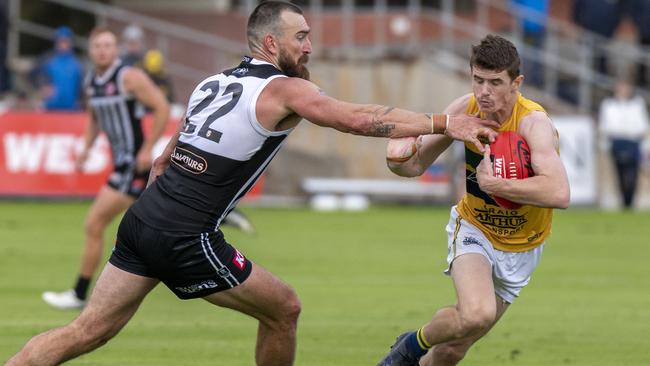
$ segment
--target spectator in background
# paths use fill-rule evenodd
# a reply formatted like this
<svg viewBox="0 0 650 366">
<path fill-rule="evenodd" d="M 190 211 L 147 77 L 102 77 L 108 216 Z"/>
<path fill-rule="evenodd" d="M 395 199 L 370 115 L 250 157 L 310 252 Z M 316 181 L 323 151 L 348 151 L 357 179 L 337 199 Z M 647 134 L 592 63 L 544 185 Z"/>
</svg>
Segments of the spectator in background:
<svg viewBox="0 0 650 366">
<path fill-rule="evenodd" d="M 540 50 L 544 47 L 546 31 L 546 23 L 548 16 L 548 0 L 511 0 L 511 6 L 519 16 L 520 26 L 523 33 L 523 37 L 525 45 L 536 50 Z M 542 87 L 544 80 L 544 72 L 543 65 L 533 53 L 532 58 L 529 53 L 523 53 L 523 74 L 526 75 L 526 83 L 538 87 Z"/>
<path fill-rule="evenodd" d="M 123 64 L 127 66 L 134 66 L 142 68 L 143 60 L 145 52 L 144 33 L 141 27 L 132 24 L 126 27 L 122 33 L 123 51 L 121 58 Z"/>
<path fill-rule="evenodd" d="M 648 133 L 650 126 L 646 104 L 643 98 L 634 94 L 631 84 L 625 80 L 621 80 L 616 83 L 614 96 L 604 99 L 600 107 L 599 121 L 601 136 L 607 138 L 617 173 L 619 187 L 625 209 L 630 209 L 633 205 L 641 159 L 641 143 Z"/>
<path fill-rule="evenodd" d="M 629 0 L 626 2 L 627 6 L 627 13 L 629 14 L 636 26 L 639 34 L 639 43 L 643 51 L 645 48 L 644 55 L 648 55 L 650 48 L 650 0 Z M 646 62 L 650 62 L 645 60 L 640 60 L 637 66 L 636 82 L 638 87 L 648 87 L 648 79 Z"/>
<path fill-rule="evenodd" d="M 44 99 L 44 108 L 47 110 L 76 110 L 80 109 L 81 86 L 83 79 L 83 66 L 73 52 L 73 34 L 70 28 L 66 26 L 61 26 L 56 30 L 55 39 L 54 52 L 44 57 L 33 72 L 32 77 Z"/>
<path fill-rule="evenodd" d="M 8 4 L 7 0 L 0 0 L 0 97 L 5 92 L 9 90 L 9 73 L 7 67 L 7 52 L 8 30 Z"/>
<path fill-rule="evenodd" d="M 611 39 L 621 20 L 623 9 L 623 5 L 621 0 L 574 0 L 573 17 L 575 23 L 584 29 L 606 38 Z M 594 54 L 594 66 L 596 70 L 603 74 L 608 74 L 607 50 L 602 47 L 607 45 L 590 37 L 583 37 L 593 50 Z"/>
<path fill-rule="evenodd" d="M 151 49 L 145 53 L 142 64 L 145 71 L 166 97 L 170 103 L 174 103 L 174 94 L 173 87 L 170 76 L 168 74 L 165 68 L 164 61 L 164 57 L 160 51 L 156 49 Z"/>
</svg>

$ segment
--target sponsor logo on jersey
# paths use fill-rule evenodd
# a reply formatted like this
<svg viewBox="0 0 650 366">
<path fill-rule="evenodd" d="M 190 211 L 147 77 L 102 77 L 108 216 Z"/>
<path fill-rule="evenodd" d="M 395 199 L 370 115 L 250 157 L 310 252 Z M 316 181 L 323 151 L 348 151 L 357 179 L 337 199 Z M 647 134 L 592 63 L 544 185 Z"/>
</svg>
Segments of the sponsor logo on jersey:
<svg viewBox="0 0 650 366">
<path fill-rule="evenodd" d="M 482 246 L 481 242 L 477 239 L 473 237 L 468 236 L 463 239 L 463 244 L 467 246 L 471 245 L 475 245 Z"/>
<path fill-rule="evenodd" d="M 188 150 L 176 146 L 172 155 L 172 162 L 181 168 L 193 174 L 200 174 L 204 173 L 207 169 L 208 164 L 206 160 L 202 157 Z"/>
<path fill-rule="evenodd" d="M 235 255 L 232 262 L 241 270 L 243 270 L 245 265 L 245 258 L 239 251 L 235 249 Z"/>
<path fill-rule="evenodd" d="M 510 210 L 497 208 L 485 207 L 485 209 L 474 209 L 476 219 L 487 228 L 497 235 L 504 236 L 511 235 L 521 230 L 522 228 L 528 221 L 524 214 L 520 215 L 517 210 Z"/>
<path fill-rule="evenodd" d="M 179 291 L 185 293 L 193 293 L 208 289 L 214 288 L 218 287 L 218 285 L 215 281 L 211 280 L 207 280 L 196 284 L 192 284 L 187 286 L 178 287 L 174 287 Z"/>
<path fill-rule="evenodd" d="M 116 94 L 117 89 L 115 84 L 114 82 L 110 82 L 106 84 L 104 91 L 104 93 L 106 96 L 110 96 Z"/>
<path fill-rule="evenodd" d="M 249 68 L 238 68 L 233 71 L 233 74 L 237 75 L 242 76 L 246 75 L 249 71 Z"/>
</svg>

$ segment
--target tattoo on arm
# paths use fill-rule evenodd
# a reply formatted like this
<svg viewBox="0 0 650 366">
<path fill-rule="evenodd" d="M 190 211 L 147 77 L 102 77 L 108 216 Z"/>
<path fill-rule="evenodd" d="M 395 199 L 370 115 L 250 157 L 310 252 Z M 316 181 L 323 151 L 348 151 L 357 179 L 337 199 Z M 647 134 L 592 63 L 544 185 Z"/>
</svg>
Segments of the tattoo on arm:
<svg viewBox="0 0 650 366">
<path fill-rule="evenodd" d="M 381 117 L 385 116 L 395 108 L 386 106 L 375 111 L 373 115 L 373 119 L 371 127 L 370 132 L 372 136 L 381 137 L 388 137 L 395 128 L 395 123 L 386 123 Z"/>
<path fill-rule="evenodd" d="M 387 137 L 391 136 L 391 132 L 395 129 L 395 124 L 385 123 L 383 121 L 379 120 L 374 120 L 371 127 L 371 131 L 370 131 L 372 136 L 381 137 Z"/>
</svg>

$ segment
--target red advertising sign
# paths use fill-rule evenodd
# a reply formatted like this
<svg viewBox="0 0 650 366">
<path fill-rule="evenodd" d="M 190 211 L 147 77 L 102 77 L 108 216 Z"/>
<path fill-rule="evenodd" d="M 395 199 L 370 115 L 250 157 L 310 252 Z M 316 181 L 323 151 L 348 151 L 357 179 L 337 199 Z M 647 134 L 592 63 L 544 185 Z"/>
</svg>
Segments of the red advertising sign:
<svg viewBox="0 0 650 366">
<path fill-rule="evenodd" d="M 112 169 L 111 154 L 107 139 L 102 133 L 95 142 L 83 171 L 79 172 L 75 168 L 75 161 L 84 144 L 83 133 L 87 119 L 87 113 L 20 112 L 12 111 L 0 115 L 0 195 L 7 196 L 87 197 L 93 196 L 105 182 Z M 165 134 L 156 145 L 152 153 L 158 156 L 175 130 L 177 121 L 170 121 Z M 144 117 L 144 131 L 148 131 L 151 125 L 151 117 Z"/>
</svg>

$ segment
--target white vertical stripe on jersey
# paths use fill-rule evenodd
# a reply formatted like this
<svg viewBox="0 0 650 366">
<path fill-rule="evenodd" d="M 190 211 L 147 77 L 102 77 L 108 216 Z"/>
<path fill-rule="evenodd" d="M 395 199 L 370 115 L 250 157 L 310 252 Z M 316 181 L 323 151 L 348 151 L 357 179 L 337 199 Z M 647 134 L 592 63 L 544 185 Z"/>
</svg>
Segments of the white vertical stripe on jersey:
<svg viewBox="0 0 650 366">
<path fill-rule="evenodd" d="M 116 165 L 123 164 L 125 159 L 124 153 L 126 145 L 126 141 L 124 141 L 124 132 L 120 125 L 120 118 L 118 110 L 119 106 L 115 103 L 107 103 L 105 108 L 109 111 L 111 118 L 111 125 L 115 131 L 115 140 L 113 141 L 117 146 L 117 151 L 121 154 L 113 159 L 117 160 L 116 161 Z"/>
<path fill-rule="evenodd" d="M 124 136 L 126 140 L 127 148 L 125 149 L 129 154 L 127 155 L 131 156 L 137 153 L 135 150 L 135 146 L 133 132 L 133 122 L 130 117 L 127 108 L 126 99 L 125 97 L 119 105 L 120 111 L 122 117 L 120 122 L 121 122 L 125 132 Z"/>
<path fill-rule="evenodd" d="M 99 111 L 100 119 L 103 130 L 108 136 L 114 162 L 114 166 L 119 160 L 118 151 L 119 151 L 113 142 L 115 134 L 113 123 L 112 119 L 108 111 L 108 107 L 106 103 L 97 103 L 97 110 Z"/>
</svg>

